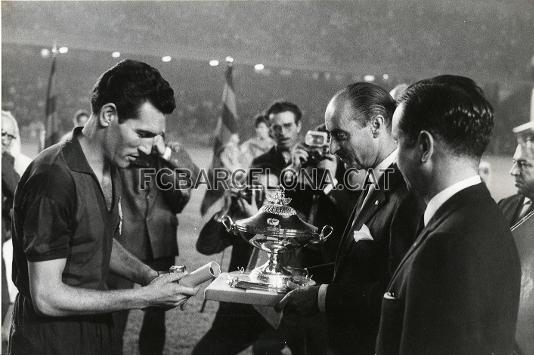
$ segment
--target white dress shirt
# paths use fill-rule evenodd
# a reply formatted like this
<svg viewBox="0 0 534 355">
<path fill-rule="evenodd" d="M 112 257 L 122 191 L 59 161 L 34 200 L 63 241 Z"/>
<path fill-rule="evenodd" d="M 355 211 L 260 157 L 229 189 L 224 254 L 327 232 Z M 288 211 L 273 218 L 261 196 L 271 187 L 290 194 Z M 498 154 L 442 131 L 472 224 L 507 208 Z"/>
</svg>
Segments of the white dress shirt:
<svg viewBox="0 0 534 355">
<path fill-rule="evenodd" d="M 430 220 L 441 206 L 454 195 L 460 191 L 472 186 L 482 183 L 482 181 L 479 175 L 476 175 L 460 181 L 448 187 L 441 191 L 432 198 L 429 202 L 425 210 L 424 215 L 424 226 L 426 227 Z"/>
</svg>

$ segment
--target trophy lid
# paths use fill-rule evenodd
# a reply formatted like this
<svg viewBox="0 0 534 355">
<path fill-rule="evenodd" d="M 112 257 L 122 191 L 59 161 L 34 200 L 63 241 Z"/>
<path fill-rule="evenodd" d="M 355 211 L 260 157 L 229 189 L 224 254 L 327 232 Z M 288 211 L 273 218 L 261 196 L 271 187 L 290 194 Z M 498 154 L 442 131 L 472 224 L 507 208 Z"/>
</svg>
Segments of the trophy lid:
<svg viewBox="0 0 534 355">
<path fill-rule="evenodd" d="M 235 222 L 236 228 L 241 232 L 255 234 L 260 234 L 273 236 L 290 237 L 300 237 L 304 235 L 310 235 L 317 234 L 318 228 L 310 224 L 303 221 L 292 207 L 288 205 L 292 198 L 286 198 L 283 190 L 279 188 L 271 189 L 266 191 L 266 201 L 257 214 L 248 218 L 239 220 Z"/>
</svg>

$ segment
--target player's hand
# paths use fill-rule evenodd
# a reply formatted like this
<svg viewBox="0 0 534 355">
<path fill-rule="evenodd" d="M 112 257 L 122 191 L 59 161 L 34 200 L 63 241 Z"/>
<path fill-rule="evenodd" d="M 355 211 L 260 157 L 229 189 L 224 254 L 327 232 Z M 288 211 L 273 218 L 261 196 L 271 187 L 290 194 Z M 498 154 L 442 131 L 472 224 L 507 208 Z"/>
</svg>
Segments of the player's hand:
<svg viewBox="0 0 534 355">
<path fill-rule="evenodd" d="M 324 159 L 320 160 L 317 165 L 317 168 L 327 170 L 330 172 L 330 177 L 333 178 L 336 176 L 338 161 L 335 155 L 329 154 L 328 154 L 324 156 Z"/>
<path fill-rule="evenodd" d="M 307 151 L 303 145 L 302 144 L 298 144 L 292 149 L 291 154 L 292 168 L 297 169 L 301 167 L 307 161 L 309 156 Z"/>
<path fill-rule="evenodd" d="M 193 296 L 198 292 L 198 288 L 187 287 L 179 284 L 178 281 L 189 273 L 185 272 L 183 273 L 169 273 L 160 275 L 153 280 L 146 286 L 142 288 L 145 297 L 148 302 L 147 307 L 162 307 L 166 308 L 179 306 L 186 302 L 189 297 Z"/>
<path fill-rule="evenodd" d="M 252 216 L 256 214 L 259 210 L 257 205 L 256 198 L 257 189 L 253 188 L 251 190 L 251 202 L 249 203 L 246 199 L 242 198 L 238 199 L 238 203 L 242 211 L 248 216 Z"/>
</svg>

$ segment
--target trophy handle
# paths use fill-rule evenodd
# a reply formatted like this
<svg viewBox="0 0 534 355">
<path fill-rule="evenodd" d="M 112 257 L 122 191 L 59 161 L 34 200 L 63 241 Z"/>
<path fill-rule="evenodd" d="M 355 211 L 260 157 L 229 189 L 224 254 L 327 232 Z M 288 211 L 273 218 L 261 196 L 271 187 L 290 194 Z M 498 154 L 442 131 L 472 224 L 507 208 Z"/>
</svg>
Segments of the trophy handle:
<svg viewBox="0 0 534 355">
<path fill-rule="evenodd" d="M 332 235 L 333 231 L 333 227 L 329 225 L 325 225 L 321 230 L 319 237 L 320 242 L 324 242 Z"/>
<path fill-rule="evenodd" d="M 231 217 L 227 215 L 226 215 L 222 217 L 221 222 L 224 226 L 226 228 L 227 232 L 232 232 L 234 228 L 235 225 Z"/>
</svg>

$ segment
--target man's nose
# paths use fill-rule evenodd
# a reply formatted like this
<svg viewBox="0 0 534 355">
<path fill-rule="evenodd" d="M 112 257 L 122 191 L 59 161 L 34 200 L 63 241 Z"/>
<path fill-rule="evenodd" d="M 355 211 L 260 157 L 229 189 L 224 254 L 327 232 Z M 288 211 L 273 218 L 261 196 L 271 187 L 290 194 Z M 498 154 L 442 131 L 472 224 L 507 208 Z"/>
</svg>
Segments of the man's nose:
<svg viewBox="0 0 534 355">
<path fill-rule="evenodd" d="M 144 138 L 141 143 L 139 147 L 138 146 L 139 151 L 140 151 L 145 154 L 148 155 L 151 153 L 154 139 L 152 138 Z"/>
<path fill-rule="evenodd" d="M 513 162 L 512 169 L 511 167 L 510 173 L 512 176 L 516 176 L 520 175 L 520 170 L 517 162 Z"/>
</svg>

